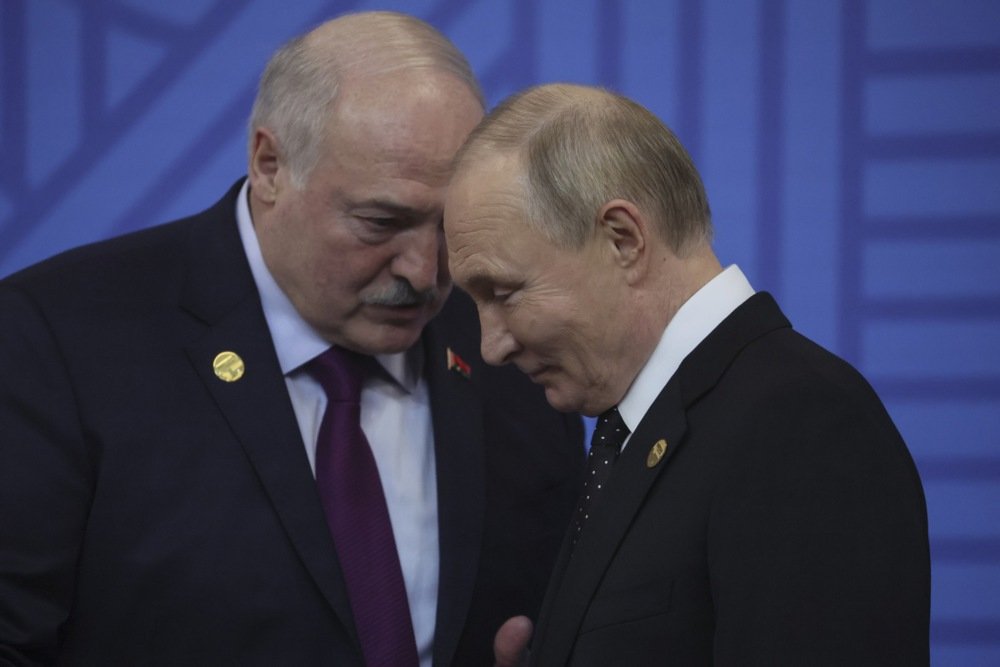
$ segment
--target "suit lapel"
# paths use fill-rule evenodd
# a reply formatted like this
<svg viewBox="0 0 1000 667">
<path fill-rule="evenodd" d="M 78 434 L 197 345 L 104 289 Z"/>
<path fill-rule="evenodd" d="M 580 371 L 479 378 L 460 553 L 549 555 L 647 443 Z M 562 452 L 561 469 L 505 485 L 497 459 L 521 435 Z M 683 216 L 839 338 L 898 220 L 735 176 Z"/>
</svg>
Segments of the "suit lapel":
<svg viewBox="0 0 1000 667">
<path fill-rule="evenodd" d="M 435 445 L 438 498 L 438 520 L 440 563 L 436 625 L 433 654 L 434 665 L 451 664 L 470 606 L 480 557 L 485 509 L 485 467 L 483 411 L 479 392 L 475 384 L 478 340 L 468 350 L 449 328 L 450 319 L 447 309 L 428 325 L 424 335 L 425 375 L 429 388 Z M 450 348 L 464 360 L 473 360 L 469 377 L 449 368 L 447 353 Z"/>
<path fill-rule="evenodd" d="M 553 607 L 562 588 L 562 584 L 568 569 L 569 560 L 573 551 L 572 539 L 574 530 L 572 522 L 566 531 L 549 580 L 539 613 L 538 621 L 533 634 L 531 645 L 533 649 L 533 658 L 537 658 L 543 653 L 549 654 L 557 649 L 550 648 L 544 639 L 553 636 L 549 629 L 555 616 L 553 612 Z M 532 659 L 531 664 L 543 664 L 536 659 Z"/>
<path fill-rule="evenodd" d="M 790 326 L 769 294 L 759 292 L 738 308 L 691 352 L 657 398 L 634 432 L 618 461 L 599 502 L 592 512 L 585 529 L 571 554 L 567 535 L 543 606 L 531 662 L 538 665 L 563 665 L 568 661 L 584 617 L 604 574 L 653 484 L 679 448 L 683 447 L 687 428 L 686 411 L 716 384 L 741 350 L 754 340 L 775 329 Z M 650 458 L 651 449 L 660 439 L 666 443 L 666 450 L 657 463 Z"/>
<path fill-rule="evenodd" d="M 539 643 L 532 657 L 534 664 L 545 665 L 566 664 L 584 616 L 606 570 L 654 481 L 666 466 L 683 439 L 686 428 L 684 412 L 681 407 L 678 383 L 670 383 L 659 396 L 656 404 L 667 410 L 668 419 L 655 421 L 646 419 L 639 425 L 619 459 L 597 505 L 592 511 L 582 534 L 574 548 L 570 549 L 568 536 L 556 572 L 564 568 L 562 576 L 553 581 L 556 591 L 546 598 L 539 627 Z M 650 448 L 662 438 L 669 445 L 659 463 L 651 467 L 646 464 Z"/>
<path fill-rule="evenodd" d="M 235 196 L 233 192 L 205 215 L 205 223 L 194 226 L 188 255 L 191 259 L 180 305 L 203 324 L 202 334 L 184 347 L 188 357 L 243 448 L 294 547 L 320 590 L 352 636 L 356 636 L 346 591 L 287 390 L 239 237 L 234 217 Z M 226 351 L 234 352 L 244 361 L 245 373 L 238 381 L 226 382 L 216 376 L 212 364 L 217 354 Z"/>
</svg>

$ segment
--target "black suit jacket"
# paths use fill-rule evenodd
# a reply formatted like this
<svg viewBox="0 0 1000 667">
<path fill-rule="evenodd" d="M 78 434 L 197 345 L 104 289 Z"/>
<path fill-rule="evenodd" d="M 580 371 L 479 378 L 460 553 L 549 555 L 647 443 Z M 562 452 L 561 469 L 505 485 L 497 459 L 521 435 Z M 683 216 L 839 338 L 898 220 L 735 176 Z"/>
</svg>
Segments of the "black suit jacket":
<svg viewBox="0 0 1000 667">
<path fill-rule="evenodd" d="M 0 281 L 0 661 L 114 665 L 360 665 L 362 660 L 344 586 L 300 435 L 234 219 L 238 183 L 216 206 L 198 216 L 66 253 Z M 511 369 L 493 369 L 481 363 L 476 312 L 467 297 L 456 292 L 422 336 L 435 437 L 441 559 L 434 664 L 490 665 L 493 632 L 511 614 L 536 612 L 576 495 L 582 450 L 581 420 L 550 411 L 540 390 Z M 245 377 L 225 383 L 213 374 L 213 357 L 228 349 L 245 360 Z M 471 366 L 469 379 L 447 368 L 446 349 L 450 348 Z"/>
<path fill-rule="evenodd" d="M 852 367 L 794 332 L 770 296 L 762 293 L 742 304 L 688 356 L 641 421 L 621 455 L 573 553 L 565 543 L 539 620 L 532 656 L 535 665 L 681 665 L 919 665 L 928 663 L 929 565 L 925 501 L 918 475 L 905 445 L 873 390 Z M 667 445 L 663 458 L 650 457 L 651 448 L 661 439 Z"/>
</svg>

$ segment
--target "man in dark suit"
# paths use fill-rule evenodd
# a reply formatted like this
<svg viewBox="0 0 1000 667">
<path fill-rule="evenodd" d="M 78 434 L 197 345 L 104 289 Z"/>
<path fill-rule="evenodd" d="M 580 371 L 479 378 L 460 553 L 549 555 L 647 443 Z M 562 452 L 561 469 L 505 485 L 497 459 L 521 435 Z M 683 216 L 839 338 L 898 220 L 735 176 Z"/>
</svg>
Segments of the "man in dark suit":
<svg viewBox="0 0 1000 667">
<path fill-rule="evenodd" d="M 251 119 L 249 174 L 210 209 L 190 218 L 66 253 L 0 281 L 0 664 L 130 665 L 488 665 L 495 631 L 511 614 L 536 614 L 576 493 L 583 450 L 581 421 L 552 411 L 540 391 L 512 369 L 490 369 L 478 357 L 479 333 L 471 300 L 450 288 L 441 227 L 443 199 L 453 153 L 482 115 L 481 97 L 469 66 L 449 41 L 423 22 L 393 13 L 364 13 L 339 18 L 284 46 L 267 66 Z M 342 402 L 356 407 L 350 439 L 366 468 L 348 468 L 331 491 L 326 479 L 342 443 L 329 434 L 352 420 L 333 417 Z M 337 377 L 361 383 L 351 400 L 330 394 L 315 361 L 333 354 L 368 368 L 363 375 L 337 367 Z M 329 500 L 347 487 L 346 512 Z M 351 494 L 361 478 L 377 496 Z M 364 551 L 376 523 L 381 529 L 376 548 Z M 342 535 L 337 523 L 364 515 Z"/>
<path fill-rule="evenodd" d="M 485 361 L 514 364 L 542 386 L 552 406 L 598 416 L 585 489 L 550 582 L 531 648 L 532 665 L 919 665 L 928 663 L 929 567 L 925 501 L 914 463 L 882 404 L 866 381 L 849 365 L 794 331 L 770 295 L 755 292 L 737 266 L 723 268 L 711 250 L 710 210 L 698 172 L 674 135 L 643 107 L 605 90 L 556 84 L 526 91 L 499 105 L 472 134 L 460 154 L 444 210 L 452 276 L 474 297 L 480 313 Z M 497 663 L 516 664 L 532 631 L 530 620 L 515 617 L 497 636 Z"/>
</svg>

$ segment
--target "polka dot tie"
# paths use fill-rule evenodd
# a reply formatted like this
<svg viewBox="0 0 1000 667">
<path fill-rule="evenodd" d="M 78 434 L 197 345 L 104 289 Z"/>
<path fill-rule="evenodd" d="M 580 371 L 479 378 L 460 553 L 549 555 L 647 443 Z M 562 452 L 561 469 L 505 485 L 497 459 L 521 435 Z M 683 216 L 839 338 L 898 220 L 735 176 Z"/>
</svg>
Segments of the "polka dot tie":
<svg viewBox="0 0 1000 667">
<path fill-rule="evenodd" d="M 598 497 L 611 474 L 611 470 L 623 443 L 630 432 L 616 407 L 601 414 L 598 418 L 592 438 L 584 484 L 574 519 L 573 545 L 575 545 L 592 510 Z"/>
</svg>

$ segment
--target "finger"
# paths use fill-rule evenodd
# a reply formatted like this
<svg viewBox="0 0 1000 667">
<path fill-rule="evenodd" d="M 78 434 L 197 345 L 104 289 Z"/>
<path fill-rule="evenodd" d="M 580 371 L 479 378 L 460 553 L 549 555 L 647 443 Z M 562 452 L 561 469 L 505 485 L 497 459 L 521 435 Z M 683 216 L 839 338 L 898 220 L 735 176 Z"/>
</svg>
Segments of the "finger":
<svg viewBox="0 0 1000 667">
<path fill-rule="evenodd" d="M 525 616 L 517 616 L 507 620 L 497 632 L 494 643 L 494 653 L 497 667 L 519 667 L 525 663 L 527 655 L 527 648 L 533 632 L 533 625 L 530 619 Z"/>
</svg>

